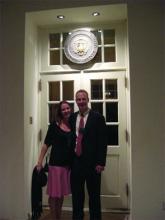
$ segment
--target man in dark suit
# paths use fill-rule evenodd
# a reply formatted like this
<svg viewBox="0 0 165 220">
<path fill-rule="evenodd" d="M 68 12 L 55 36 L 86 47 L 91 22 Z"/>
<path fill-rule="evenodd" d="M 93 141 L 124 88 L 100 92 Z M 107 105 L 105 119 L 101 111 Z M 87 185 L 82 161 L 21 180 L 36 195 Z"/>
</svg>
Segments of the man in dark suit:
<svg viewBox="0 0 165 220">
<path fill-rule="evenodd" d="M 106 160 L 107 147 L 106 126 L 104 117 L 99 113 L 89 109 L 88 104 L 89 100 L 87 90 L 80 90 L 76 92 L 76 101 L 79 111 L 71 115 L 70 119 L 71 127 L 72 131 L 75 132 L 74 151 L 74 157 L 72 166 L 71 171 L 71 186 L 72 194 L 73 216 L 73 220 L 82 220 L 84 216 L 84 212 L 85 188 L 85 183 L 86 183 L 89 200 L 89 206 L 90 220 L 101 220 L 101 203 L 100 199 L 101 177 L 101 173 L 104 169 Z M 82 117 L 83 119 L 83 127 L 84 128 L 80 127 Z"/>
</svg>

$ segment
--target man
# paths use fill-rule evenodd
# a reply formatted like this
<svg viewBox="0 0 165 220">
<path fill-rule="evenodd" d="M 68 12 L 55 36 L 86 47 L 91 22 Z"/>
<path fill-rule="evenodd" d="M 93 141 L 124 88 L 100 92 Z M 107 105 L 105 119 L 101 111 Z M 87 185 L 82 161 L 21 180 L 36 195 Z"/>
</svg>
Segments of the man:
<svg viewBox="0 0 165 220">
<path fill-rule="evenodd" d="M 101 173 L 104 169 L 105 165 L 107 148 L 106 127 L 105 120 L 103 116 L 97 112 L 95 112 L 88 107 L 89 98 L 86 90 L 80 90 L 76 92 L 76 103 L 79 109 L 79 111 L 71 115 L 70 119 L 71 127 L 72 131 L 75 132 L 74 153 L 74 157 L 71 172 L 71 186 L 72 194 L 73 216 L 73 220 L 82 220 L 84 216 L 84 212 L 85 188 L 85 183 L 86 183 L 89 200 L 89 206 L 90 220 L 101 220 L 101 203 L 100 199 L 101 177 Z M 80 128 L 81 120 L 83 118 L 83 127 Z"/>
</svg>

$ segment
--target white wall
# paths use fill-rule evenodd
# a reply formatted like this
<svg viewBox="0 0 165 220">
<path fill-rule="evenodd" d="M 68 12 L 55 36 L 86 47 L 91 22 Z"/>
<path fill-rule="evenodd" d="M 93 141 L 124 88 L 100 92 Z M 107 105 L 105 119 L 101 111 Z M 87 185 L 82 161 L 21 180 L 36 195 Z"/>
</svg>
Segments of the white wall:
<svg viewBox="0 0 165 220">
<path fill-rule="evenodd" d="M 1 35 L 2 51 L 1 69 L 0 92 L 1 107 L 0 116 L 0 146 L 1 150 L 0 157 L 0 172 L 1 176 L 0 181 L 0 219 L 24 220 L 21 217 L 24 216 L 24 205 L 25 201 L 24 192 L 25 188 L 24 183 L 24 140 L 23 136 L 24 124 L 24 21 L 25 23 L 23 10 L 18 10 L 14 11 L 12 7 L 3 6 L 2 15 L 1 19 L 2 23 Z"/>
<path fill-rule="evenodd" d="M 164 38 L 163 46 L 164 44 L 163 49 L 164 47 L 163 56 L 163 60 L 165 60 L 165 28 L 164 29 L 163 37 L 164 35 L 163 40 Z M 163 23 L 163 27 L 165 27 L 165 8 L 165 4 L 164 2 L 163 12 L 164 16 Z M 164 61 L 164 71 L 163 69 L 164 75 L 164 84 L 165 85 L 165 63 Z M 165 129 L 165 115 L 164 118 L 164 127 L 163 132 Z M 165 200 L 165 186 L 164 188 L 164 202 Z M 164 134 L 164 138 L 163 143 L 165 143 L 165 131 Z M 165 184 L 165 171 L 164 173 L 164 186 Z M 164 86 L 164 90 L 163 94 L 165 95 L 165 87 Z M 163 109 L 165 109 L 165 101 L 164 104 Z M 165 146 L 164 148 L 164 153 L 165 151 Z M 164 154 L 165 156 L 165 153 Z"/>
<path fill-rule="evenodd" d="M 25 36 L 25 55 L 24 78 L 24 157 L 25 187 L 25 197 L 29 202 L 31 199 L 31 183 L 32 171 L 37 162 L 38 154 L 38 139 L 39 127 L 38 129 L 39 124 L 38 120 L 39 116 L 37 111 L 38 109 L 38 104 L 39 100 L 38 93 L 38 83 L 39 79 L 38 68 L 38 47 L 37 32 L 37 28 L 32 21 L 26 13 Z M 25 209 L 30 211 L 27 212 L 30 213 L 31 207 L 31 203 L 27 202 Z M 32 122 L 29 121 L 32 119 Z"/>
<path fill-rule="evenodd" d="M 164 213 L 161 206 L 163 198 L 163 185 L 164 163 L 163 159 L 164 141 L 163 118 L 165 114 L 162 107 L 164 102 L 163 63 L 163 28 L 161 11 L 161 7 L 156 7 L 150 3 L 146 4 L 129 4 L 128 11 L 128 17 L 129 21 L 128 26 L 129 33 L 130 57 L 130 74 L 131 96 L 132 158 L 132 220 L 162 220 Z M 36 29 L 32 26 L 29 36 L 26 36 L 27 41 L 33 50 L 31 56 L 25 65 L 25 77 L 24 74 L 24 53 L 25 11 L 53 8 L 53 5 L 58 5 L 51 1 L 43 4 L 43 0 L 41 4 L 35 3 L 28 4 L 18 3 L 8 3 L 3 5 L 3 12 L 1 28 L 3 28 L 1 34 L 2 42 L 3 64 L 0 76 L 0 99 L 2 104 L 0 108 L 0 134 L 1 140 L 0 171 L 1 175 L 0 182 L 0 219 L 17 220 L 25 220 L 30 208 L 29 184 L 32 165 L 29 165 L 29 161 L 34 161 L 37 153 L 36 146 L 37 141 L 36 137 L 37 131 L 37 113 L 34 106 L 38 104 L 37 95 L 37 91 L 31 89 L 30 85 L 36 85 L 38 80 L 36 75 L 37 69 L 36 65 L 34 61 L 36 54 Z M 87 1 L 67 1 L 60 1 L 58 7 L 67 6 L 71 7 L 83 5 L 88 5 Z M 29 116 L 33 116 L 33 124 L 29 125 Z M 25 103 L 25 110 L 24 107 L 24 90 L 26 98 L 30 101 Z M 92 3 L 109 3 L 112 1 L 100 1 Z M 24 125 L 28 132 L 24 139 Z M 24 144 L 29 139 L 29 146 Z M 28 47 L 25 54 L 28 55 Z M 31 77 L 34 73 L 35 78 Z"/>
<path fill-rule="evenodd" d="M 161 106 L 164 105 L 164 98 L 163 89 L 164 85 L 163 78 L 163 36 L 163 28 L 161 9 L 157 4 L 136 4 L 128 6 L 128 24 L 130 51 L 129 49 L 130 57 L 130 74 L 131 96 L 131 112 L 132 142 L 132 220 L 162 220 L 164 215 L 162 211 L 163 191 L 163 172 L 164 162 L 163 150 L 164 146 L 163 137 L 164 135 L 163 126 L 164 108 Z"/>
</svg>

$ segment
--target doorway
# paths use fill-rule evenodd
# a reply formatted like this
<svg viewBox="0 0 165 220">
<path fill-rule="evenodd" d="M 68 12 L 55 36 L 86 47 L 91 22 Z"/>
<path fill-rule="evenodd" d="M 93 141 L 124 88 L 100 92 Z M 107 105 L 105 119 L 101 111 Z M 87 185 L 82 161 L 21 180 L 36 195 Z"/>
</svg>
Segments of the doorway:
<svg viewBox="0 0 165 220">
<path fill-rule="evenodd" d="M 106 168 L 102 175 L 102 189 L 101 193 L 102 205 L 102 210 L 122 209 L 126 210 L 129 208 L 128 187 L 127 139 L 127 123 L 126 104 L 125 71 L 110 71 L 102 71 L 95 72 L 81 71 L 77 73 L 71 73 L 67 72 L 59 74 L 41 74 L 41 81 L 42 86 L 41 97 L 41 122 L 42 138 L 45 137 L 48 126 L 54 118 L 54 112 L 58 103 L 62 100 L 68 100 L 71 104 L 73 111 L 78 111 L 77 107 L 74 101 L 74 97 L 77 90 L 82 89 L 86 89 L 89 94 L 89 107 L 104 115 L 106 122 L 108 133 L 108 147 Z M 71 208 L 71 198 L 66 198 L 64 205 L 66 207 Z M 47 196 L 44 200 L 44 204 L 47 205 Z M 88 203 L 86 202 L 86 208 Z"/>
</svg>

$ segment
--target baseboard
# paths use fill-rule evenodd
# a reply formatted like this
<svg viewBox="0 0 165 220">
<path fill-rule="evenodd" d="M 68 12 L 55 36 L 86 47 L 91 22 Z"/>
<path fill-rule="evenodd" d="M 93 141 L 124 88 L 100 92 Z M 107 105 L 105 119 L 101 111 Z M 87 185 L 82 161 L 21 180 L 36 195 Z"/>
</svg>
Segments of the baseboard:
<svg viewBox="0 0 165 220">
<path fill-rule="evenodd" d="M 128 209 L 102 209 L 102 212 L 116 213 L 123 214 L 130 214 L 130 210 Z M 72 207 L 63 207 L 62 210 L 67 211 L 72 211 Z M 46 205 L 42 207 L 45 209 L 49 209 L 49 206 Z M 88 208 L 84 208 L 84 211 L 89 211 L 89 209 Z"/>
</svg>

